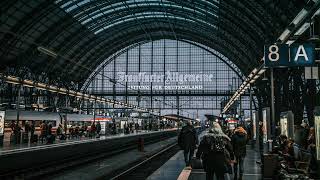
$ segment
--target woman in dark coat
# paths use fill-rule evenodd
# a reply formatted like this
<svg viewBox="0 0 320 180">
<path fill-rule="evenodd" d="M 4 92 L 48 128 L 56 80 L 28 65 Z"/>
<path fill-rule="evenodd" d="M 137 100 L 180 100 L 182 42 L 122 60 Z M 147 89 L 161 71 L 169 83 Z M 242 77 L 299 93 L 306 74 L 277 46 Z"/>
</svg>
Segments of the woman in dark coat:
<svg viewBox="0 0 320 180">
<path fill-rule="evenodd" d="M 206 171 L 206 179 L 209 180 L 213 180 L 214 175 L 216 175 L 217 179 L 218 180 L 224 180 L 224 175 L 226 171 L 227 164 L 226 159 L 226 151 L 229 153 L 230 157 L 233 157 L 232 147 L 230 147 L 230 138 L 226 135 L 223 132 L 219 124 L 218 123 L 214 123 L 212 129 L 203 137 L 201 141 L 197 152 L 196 157 L 199 158 L 201 157 L 203 166 L 205 171 Z"/>
<path fill-rule="evenodd" d="M 237 180 L 238 170 L 239 168 L 239 179 L 241 180 L 242 178 L 243 173 L 244 169 L 244 159 L 246 155 L 246 146 L 248 138 L 247 137 L 247 132 L 242 127 L 238 127 L 235 131 L 235 133 L 232 137 L 232 142 L 234 153 L 236 159 L 236 163 L 234 165 L 234 179 Z"/>
</svg>

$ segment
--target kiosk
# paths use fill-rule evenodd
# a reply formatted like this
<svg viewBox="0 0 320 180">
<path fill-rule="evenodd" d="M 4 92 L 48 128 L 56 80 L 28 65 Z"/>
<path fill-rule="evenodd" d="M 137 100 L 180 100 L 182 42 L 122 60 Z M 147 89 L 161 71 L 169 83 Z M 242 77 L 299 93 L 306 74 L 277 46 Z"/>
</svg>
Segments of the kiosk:
<svg viewBox="0 0 320 180">
<path fill-rule="evenodd" d="M 295 139 L 294 138 L 294 116 L 292 112 L 293 111 L 285 111 L 287 112 L 282 112 L 280 115 L 280 123 L 281 135 L 285 135 L 289 138 Z"/>
</svg>

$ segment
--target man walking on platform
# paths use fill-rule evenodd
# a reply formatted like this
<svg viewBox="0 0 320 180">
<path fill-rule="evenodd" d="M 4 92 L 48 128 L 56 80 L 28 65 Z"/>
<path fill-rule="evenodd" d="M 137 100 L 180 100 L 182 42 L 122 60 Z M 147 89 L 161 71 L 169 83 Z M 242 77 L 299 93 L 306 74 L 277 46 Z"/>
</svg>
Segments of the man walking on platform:
<svg viewBox="0 0 320 180">
<path fill-rule="evenodd" d="M 246 155 L 247 134 L 243 127 L 237 127 L 234 134 L 232 137 L 232 141 L 233 149 L 236 161 L 234 165 L 234 180 L 237 180 L 239 176 L 239 178 L 239 180 L 241 180 L 244 170 L 244 159 Z M 239 168 L 239 175 L 238 177 L 238 170 Z"/>
<path fill-rule="evenodd" d="M 186 166 L 190 166 L 190 162 L 194 154 L 194 150 L 196 149 L 196 145 L 198 144 L 198 139 L 196 131 L 193 126 L 192 127 L 191 121 L 188 121 L 186 126 L 184 126 L 180 132 L 178 139 L 178 143 L 181 149 L 184 150 L 184 157 L 186 165 Z"/>
</svg>

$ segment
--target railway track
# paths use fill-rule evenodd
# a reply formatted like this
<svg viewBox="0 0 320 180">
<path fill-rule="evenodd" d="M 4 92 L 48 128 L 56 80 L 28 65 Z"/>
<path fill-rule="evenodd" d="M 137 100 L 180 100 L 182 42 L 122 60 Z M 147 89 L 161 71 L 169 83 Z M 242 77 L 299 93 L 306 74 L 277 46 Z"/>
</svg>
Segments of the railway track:
<svg viewBox="0 0 320 180">
<path fill-rule="evenodd" d="M 23 180 L 30 179 L 46 179 L 52 175 L 63 172 L 64 170 L 68 170 L 79 167 L 79 166 L 94 162 L 101 159 L 106 158 L 137 148 L 136 142 L 133 142 L 129 144 L 123 144 L 117 148 L 115 148 L 111 151 L 107 151 L 103 153 L 99 152 L 100 153 L 93 153 L 84 157 L 76 157 L 70 156 L 70 158 L 65 159 L 61 160 L 57 160 L 56 162 L 47 163 L 39 165 L 35 165 L 31 167 L 27 167 L 23 169 L 16 171 L 7 172 L 6 174 L 0 174 L 0 179 L 6 180 L 7 179 Z M 153 139 L 147 138 L 144 144 L 146 145 L 150 144 L 157 143 L 165 139 L 165 137 L 161 137 Z M 105 179 L 110 179 L 109 177 Z"/>
<path fill-rule="evenodd" d="M 145 179 L 149 176 L 159 168 L 173 156 L 177 153 L 180 149 L 177 144 L 178 143 L 173 143 L 175 144 L 170 145 L 164 149 L 149 157 L 148 157 L 141 161 L 134 164 L 132 164 L 126 168 L 113 173 L 114 174 L 110 175 L 100 178 L 98 179 L 105 180 L 109 179 L 112 180 L 140 180 Z"/>
</svg>

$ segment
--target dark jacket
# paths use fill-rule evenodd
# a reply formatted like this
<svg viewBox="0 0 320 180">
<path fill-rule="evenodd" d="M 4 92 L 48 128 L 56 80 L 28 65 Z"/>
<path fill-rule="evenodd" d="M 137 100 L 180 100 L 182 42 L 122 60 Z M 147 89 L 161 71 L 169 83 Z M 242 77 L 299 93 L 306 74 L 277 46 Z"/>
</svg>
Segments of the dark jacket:
<svg viewBox="0 0 320 180">
<path fill-rule="evenodd" d="M 97 132 L 100 132 L 101 130 L 101 124 L 99 123 L 97 123 L 96 128 Z"/>
<path fill-rule="evenodd" d="M 225 134 L 219 135 L 209 133 L 203 137 L 200 143 L 198 150 L 195 157 L 199 158 L 201 157 L 203 164 L 204 170 L 207 171 L 211 169 L 213 169 L 218 173 L 225 173 L 226 171 L 226 167 L 228 163 L 229 162 L 226 162 L 231 160 L 233 156 L 232 146 L 231 145 L 230 140 Z M 224 145 L 224 149 L 222 151 L 214 152 L 209 149 L 212 147 L 212 142 L 217 141 L 217 139 L 222 139 Z"/>
<path fill-rule="evenodd" d="M 178 143 L 181 149 L 186 150 L 192 149 L 192 150 L 196 149 L 196 145 L 198 144 L 198 139 L 196 131 L 193 126 L 189 125 L 185 126 L 184 126 L 180 132 L 178 139 Z"/>
<path fill-rule="evenodd" d="M 246 156 L 246 147 L 247 139 L 247 135 L 246 133 L 242 131 L 238 131 L 236 130 L 234 135 L 232 137 L 232 143 L 234 154 L 237 157 L 241 157 L 239 156 L 243 157 Z"/>
</svg>

